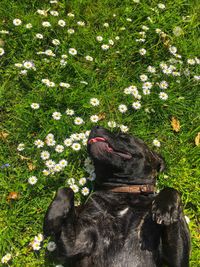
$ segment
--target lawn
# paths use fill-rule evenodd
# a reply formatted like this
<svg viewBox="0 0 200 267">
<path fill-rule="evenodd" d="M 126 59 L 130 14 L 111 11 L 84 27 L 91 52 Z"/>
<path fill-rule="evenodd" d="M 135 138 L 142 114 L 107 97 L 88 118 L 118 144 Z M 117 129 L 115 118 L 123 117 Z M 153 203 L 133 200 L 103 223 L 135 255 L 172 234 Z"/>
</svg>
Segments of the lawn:
<svg viewBox="0 0 200 267">
<path fill-rule="evenodd" d="M 155 0 L 100 0 L 44 1 L 34 0 L 30 1 L 0 0 L 0 70 L 1 122 L 0 137 L 1 144 L 0 179 L 0 258 L 2 266 L 28 267 L 45 266 L 49 267 L 58 266 L 53 257 L 50 261 L 45 258 L 46 249 L 50 257 L 52 248 L 47 241 L 41 242 L 42 225 L 45 212 L 57 189 L 64 186 L 71 186 L 75 192 L 77 205 L 84 202 L 92 188 L 94 178 L 93 167 L 87 156 L 86 147 L 88 133 L 92 126 L 98 124 L 115 131 L 127 132 L 139 137 L 165 158 L 167 167 L 165 173 L 160 175 L 157 184 L 158 190 L 168 185 L 181 191 L 184 210 L 191 232 L 192 246 L 190 267 L 200 266 L 199 230 L 198 225 L 199 221 L 200 133 L 200 23 L 199 19 L 200 5 L 199 0 L 168 0 L 163 2 Z"/>
</svg>

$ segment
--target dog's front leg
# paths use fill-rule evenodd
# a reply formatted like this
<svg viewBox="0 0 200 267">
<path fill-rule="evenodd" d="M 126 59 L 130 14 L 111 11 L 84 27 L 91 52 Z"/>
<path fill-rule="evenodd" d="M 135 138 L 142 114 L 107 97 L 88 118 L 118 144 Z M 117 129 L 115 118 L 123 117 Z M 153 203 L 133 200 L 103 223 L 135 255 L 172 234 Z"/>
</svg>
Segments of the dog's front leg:
<svg viewBox="0 0 200 267">
<path fill-rule="evenodd" d="M 189 267 L 190 238 L 189 231 L 186 223 L 182 209 L 181 201 L 179 193 L 175 189 L 171 188 L 164 188 L 156 197 L 152 204 L 152 212 L 153 220 L 158 224 L 162 224 L 162 248 L 163 258 L 166 263 L 171 267 Z"/>
<path fill-rule="evenodd" d="M 71 188 L 60 188 L 57 192 L 55 197 L 49 207 L 47 211 L 45 216 L 43 229 L 45 237 L 49 236 L 54 237 L 57 246 L 57 250 L 59 257 L 63 258 L 67 258 L 79 255 L 79 256 L 88 255 L 93 247 L 93 242 L 95 238 L 93 233 L 92 228 L 87 225 L 78 225 L 74 205 L 74 194 Z"/>
</svg>

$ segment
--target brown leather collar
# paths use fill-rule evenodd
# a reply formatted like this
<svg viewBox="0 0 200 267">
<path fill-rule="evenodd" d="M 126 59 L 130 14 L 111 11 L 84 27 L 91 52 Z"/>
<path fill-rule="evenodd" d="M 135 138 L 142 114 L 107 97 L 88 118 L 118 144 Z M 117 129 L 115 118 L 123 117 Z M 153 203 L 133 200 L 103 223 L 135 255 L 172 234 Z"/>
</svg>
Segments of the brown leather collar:
<svg viewBox="0 0 200 267">
<path fill-rule="evenodd" d="M 130 185 L 128 186 L 115 187 L 111 189 L 110 190 L 110 191 L 115 192 L 124 193 L 122 192 L 127 193 L 154 193 L 155 191 L 155 186 L 153 185 Z"/>
</svg>

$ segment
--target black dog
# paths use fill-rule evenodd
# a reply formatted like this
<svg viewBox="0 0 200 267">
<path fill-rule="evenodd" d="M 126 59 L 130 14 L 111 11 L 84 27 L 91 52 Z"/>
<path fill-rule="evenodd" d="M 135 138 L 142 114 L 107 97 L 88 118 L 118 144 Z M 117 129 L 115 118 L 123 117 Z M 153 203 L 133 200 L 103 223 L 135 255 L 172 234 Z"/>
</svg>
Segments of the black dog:
<svg viewBox="0 0 200 267">
<path fill-rule="evenodd" d="M 157 173 L 164 169 L 164 161 L 159 155 L 152 151 L 140 140 L 126 134 L 114 134 L 101 127 L 94 127 L 91 132 L 88 142 L 88 152 L 94 163 L 96 176 L 95 191 L 83 207 L 82 211 L 76 212 L 74 205 L 74 194 L 70 188 L 59 189 L 45 216 L 44 225 L 44 236 L 54 236 L 57 246 L 58 253 L 67 260 L 74 267 L 159 267 L 163 266 L 178 267 L 189 267 L 190 238 L 188 228 L 183 215 L 179 193 L 175 189 L 166 188 L 156 195 L 154 189 Z"/>
</svg>

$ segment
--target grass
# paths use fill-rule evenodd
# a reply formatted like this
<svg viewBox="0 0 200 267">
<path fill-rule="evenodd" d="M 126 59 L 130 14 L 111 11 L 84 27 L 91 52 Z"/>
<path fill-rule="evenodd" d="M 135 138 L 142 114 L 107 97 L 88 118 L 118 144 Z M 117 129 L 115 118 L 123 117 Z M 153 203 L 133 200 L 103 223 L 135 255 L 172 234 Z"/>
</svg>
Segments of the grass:
<svg viewBox="0 0 200 267">
<path fill-rule="evenodd" d="M 62 144 L 66 138 L 75 133 L 87 132 L 95 123 L 90 120 L 91 115 L 97 114 L 101 120 L 97 123 L 108 128 L 108 121 L 114 121 L 119 125 L 127 125 L 130 133 L 142 138 L 151 148 L 154 139 L 159 139 L 161 147 L 153 147 L 165 158 L 167 166 L 166 172 L 158 178 L 158 187 L 171 186 L 181 191 L 185 214 L 189 217 L 192 242 L 190 266 L 195 267 L 199 266 L 199 232 L 198 228 L 199 218 L 199 179 L 200 175 L 199 162 L 200 151 L 194 139 L 200 131 L 200 112 L 199 78 L 199 59 L 192 65 L 188 63 L 187 59 L 193 59 L 199 55 L 199 25 L 198 15 L 200 8 L 198 1 L 179 0 L 166 2 L 166 8 L 162 10 L 158 6 L 159 1 L 141 1 L 137 3 L 131 0 L 119 1 L 84 0 L 62 1 L 52 4 L 47 1 L 10 1 L 8 5 L 6 0 L 2 0 L 0 10 L 0 52 L 5 51 L 0 57 L 0 77 L 1 111 L 2 123 L 0 132 L 1 150 L 1 169 L 0 190 L 1 194 L 0 225 L 0 258 L 10 252 L 13 258 L 4 266 L 56 266 L 55 262 L 44 259 L 46 243 L 39 251 L 34 250 L 30 244 L 38 234 L 42 232 L 42 223 L 45 212 L 55 192 L 59 187 L 68 185 L 70 178 L 74 177 L 76 184 L 80 187 L 75 199 L 82 202 L 86 198 L 81 192 L 81 187 L 78 182 L 80 178 L 89 176 L 84 167 L 84 161 L 87 157 L 85 146 L 81 144 L 81 150 L 75 151 L 70 147 L 66 147 L 62 153 L 56 152 L 54 147 L 37 148 L 33 143 L 39 139 L 44 141 L 48 133 L 53 133 L 57 144 Z M 58 162 L 62 159 L 68 160 L 68 166 L 59 172 L 45 176 L 42 171 L 47 168 L 40 156 L 42 150 L 49 150 L 52 159 Z M 137 86 L 141 99 L 141 109 L 134 110 L 131 104 L 138 100 L 131 95 L 124 94 L 124 89 L 132 85 Z M 141 74 L 146 74 L 153 85 L 150 95 L 144 95 L 142 91 L 143 82 L 139 79 Z M 160 67 L 160 62 L 175 66 L 181 76 L 165 75 Z M 181 127 L 176 133 L 170 124 L 173 116 L 180 122 Z M 34 68 L 16 67 L 16 63 L 23 63 L 28 60 L 34 63 Z M 181 60 L 169 52 L 170 46 L 177 47 L 177 54 L 181 55 Z M 166 80 L 169 85 L 167 89 L 160 89 L 156 83 Z M 36 53 L 50 49 L 55 53 L 54 57 Z M 48 79 L 56 84 L 53 88 L 43 84 L 41 79 Z M 109 40 L 115 41 L 106 52 L 101 48 L 101 44 L 108 44 Z M 80 125 L 74 125 L 74 117 L 82 117 L 85 123 Z M 90 98 L 98 98 L 101 104 L 95 107 L 90 104 Z M 118 107 L 121 103 L 129 107 L 126 113 L 119 112 Z M 68 55 L 66 66 L 62 66 L 60 62 L 62 54 Z M 30 176 L 37 176 L 37 183 L 33 185 L 27 182 Z M 159 99 L 159 94 L 162 90 L 168 94 L 168 100 Z M 66 108 L 74 109 L 75 113 L 73 117 L 65 115 Z M 62 114 L 61 120 L 52 119 L 52 114 L 56 111 Z M 145 43 L 136 41 L 141 38 L 140 31 L 146 31 Z M 155 74 L 146 71 L 149 64 L 157 69 Z M 37 9 L 48 10 L 48 15 L 44 16 L 37 13 Z M 177 36 L 173 32 L 175 27 L 181 27 L 181 35 Z M 23 21 L 21 25 L 15 26 L 12 21 L 17 18 Z M 51 27 L 45 28 L 40 24 L 44 21 L 50 21 Z M 78 53 L 74 56 L 69 54 L 69 48 L 75 48 Z M 70 83 L 69 89 L 59 86 L 60 82 Z M 58 24 L 59 19 L 65 20 L 66 26 L 61 28 Z M 138 51 L 143 47 L 148 52 L 142 57 Z M 56 46 L 52 44 L 52 39 L 59 39 L 60 45 Z M 39 103 L 39 109 L 30 108 L 32 103 Z M 59 12 L 58 16 L 50 15 L 51 9 Z M 84 21 L 86 26 L 78 26 L 77 21 Z M 18 151 L 20 143 L 24 143 L 24 150 Z M 87 54 L 93 57 L 93 61 L 86 61 Z M 37 33 L 43 34 L 43 39 L 35 38 Z M 103 37 L 102 43 L 96 40 L 97 35 Z M 75 34 L 69 34 L 67 29 L 75 29 Z M 28 23 L 33 24 L 31 29 L 25 28 Z M 88 179 L 86 186 L 91 189 L 91 183 Z M 149 30 L 142 30 L 141 25 L 147 26 Z M 75 14 L 74 19 L 66 14 L 71 13 Z M 160 29 L 163 33 L 156 33 L 156 29 Z M 9 34 L 2 33 L 2 30 L 9 31 Z M 109 22 L 109 27 L 102 26 Z M 118 126 L 113 130 L 119 130 Z"/>
</svg>

